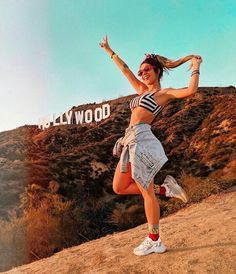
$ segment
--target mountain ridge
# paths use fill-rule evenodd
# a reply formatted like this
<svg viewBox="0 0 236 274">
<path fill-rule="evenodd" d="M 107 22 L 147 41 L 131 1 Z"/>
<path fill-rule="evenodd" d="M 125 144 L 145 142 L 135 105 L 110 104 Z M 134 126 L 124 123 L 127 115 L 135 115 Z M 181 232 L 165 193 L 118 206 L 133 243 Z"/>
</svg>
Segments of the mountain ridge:
<svg viewBox="0 0 236 274">
<path fill-rule="evenodd" d="M 9 266 L 30 262 L 40 258 L 50 256 L 67 246 L 78 245 L 86 241 L 95 239 L 114 232 L 123 231 L 137 226 L 145 222 L 145 216 L 143 208 L 143 199 L 138 195 L 116 195 L 112 188 L 112 180 L 118 160 L 112 156 L 112 149 L 117 138 L 121 137 L 129 123 L 130 112 L 129 107 L 129 101 L 135 94 L 100 103 L 111 103 L 111 116 L 99 123 L 76 125 L 67 125 L 51 127 L 42 131 L 36 126 L 27 125 L 14 130 L 0 133 L 0 220 L 6 228 L 0 236 L 0 245 L 5 246 L 11 260 L 5 261 L 8 256 L 4 253 L 0 255 L 0 262 L 3 266 L 0 271 L 9 269 Z M 155 179 L 156 184 L 161 184 L 167 174 L 173 175 L 186 190 L 190 199 L 189 204 L 198 202 L 212 194 L 217 194 L 230 188 L 236 183 L 235 172 L 235 154 L 236 138 L 235 129 L 236 89 L 232 86 L 227 87 L 199 87 L 197 95 L 181 100 L 175 100 L 165 107 L 152 126 L 152 131 L 162 143 L 169 160 L 157 175 Z M 26 236 L 27 242 L 26 257 L 18 258 L 17 249 L 11 239 L 10 232 L 11 223 L 22 223 L 28 234 L 16 234 L 19 239 L 20 249 L 23 245 L 22 240 Z M 161 216 L 164 217 L 186 206 L 178 200 L 158 197 L 161 209 Z M 48 227 L 48 234 L 44 235 L 45 223 L 45 216 L 52 221 L 52 227 Z M 47 252 L 39 247 L 47 243 Z M 29 216 L 32 224 L 29 230 L 27 221 Z M 50 238 L 52 230 L 54 225 L 54 238 Z M 37 210 L 40 205 L 43 211 L 39 214 Z M 83 108 L 88 108 L 89 104 L 85 104 Z M 91 104 L 95 108 L 100 104 Z M 81 109 L 80 105 L 72 109 Z M 39 218 L 39 224 L 33 221 Z M 24 213 L 28 210 L 26 220 Z M 34 238 L 34 234 L 41 237 Z M 24 231 L 22 227 L 17 230 Z"/>
</svg>

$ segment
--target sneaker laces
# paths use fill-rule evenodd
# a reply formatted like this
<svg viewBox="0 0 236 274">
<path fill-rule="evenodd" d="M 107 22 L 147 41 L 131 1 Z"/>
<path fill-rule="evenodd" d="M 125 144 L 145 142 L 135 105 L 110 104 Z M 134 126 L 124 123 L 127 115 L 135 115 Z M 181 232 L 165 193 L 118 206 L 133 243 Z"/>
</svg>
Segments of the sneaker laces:
<svg viewBox="0 0 236 274">
<path fill-rule="evenodd" d="M 155 246 L 160 246 L 161 244 L 160 240 L 158 239 L 157 241 L 153 241 L 151 238 L 147 237 L 146 238 L 141 245 L 143 247 L 149 248 L 150 247 L 154 245 Z"/>
<path fill-rule="evenodd" d="M 141 245 L 141 246 L 146 247 L 150 247 L 151 245 L 150 240 L 152 240 L 148 237 L 146 237 L 142 244 Z"/>
</svg>

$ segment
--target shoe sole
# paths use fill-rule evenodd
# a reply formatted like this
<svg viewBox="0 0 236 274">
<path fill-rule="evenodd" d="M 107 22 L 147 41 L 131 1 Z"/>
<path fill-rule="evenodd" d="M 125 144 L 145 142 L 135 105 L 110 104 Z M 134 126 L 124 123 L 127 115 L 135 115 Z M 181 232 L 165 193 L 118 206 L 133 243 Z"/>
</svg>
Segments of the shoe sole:
<svg viewBox="0 0 236 274">
<path fill-rule="evenodd" d="M 184 190 L 171 175 L 167 175 L 166 179 L 167 177 L 171 180 L 168 182 L 172 183 L 172 186 L 180 196 L 180 199 L 185 203 L 189 202 L 188 201 L 188 197 L 185 191 Z"/>
</svg>

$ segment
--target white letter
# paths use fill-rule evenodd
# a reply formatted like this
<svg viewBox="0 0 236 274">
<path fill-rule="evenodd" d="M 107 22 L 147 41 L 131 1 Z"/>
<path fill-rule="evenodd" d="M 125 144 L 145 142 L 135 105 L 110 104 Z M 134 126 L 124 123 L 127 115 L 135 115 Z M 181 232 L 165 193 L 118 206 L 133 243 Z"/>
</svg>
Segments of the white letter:
<svg viewBox="0 0 236 274">
<path fill-rule="evenodd" d="M 63 113 L 60 113 L 60 124 L 63 125 L 68 123 L 65 121 L 63 123 Z"/>
<path fill-rule="evenodd" d="M 100 108 L 96 108 L 95 111 L 95 121 L 97 122 L 101 121 L 103 117 L 102 112 L 102 108 L 98 107 Z"/>
<path fill-rule="evenodd" d="M 83 117 L 84 111 L 79 112 L 81 111 L 77 111 L 75 112 L 76 124 L 80 124 L 78 123 L 82 124 L 83 122 Z"/>
<path fill-rule="evenodd" d="M 39 129 L 43 129 L 43 118 L 39 118 L 38 121 L 38 127 Z"/>
<path fill-rule="evenodd" d="M 109 117 L 110 115 L 110 105 L 108 104 L 104 104 L 106 105 L 102 105 L 103 115 L 103 119 L 105 119 Z"/>
<path fill-rule="evenodd" d="M 50 115 L 48 115 L 44 117 L 39 120 L 39 128 L 41 128 L 43 130 L 46 128 L 50 127 L 50 117 L 51 119 Z"/>
<path fill-rule="evenodd" d="M 67 124 L 71 124 L 72 112 L 71 110 L 68 115 L 68 112 L 66 112 Z"/>
<path fill-rule="evenodd" d="M 85 113 L 85 122 L 88 123 L 92 122 L 93 117 L 92 116 L 92 110 L 86 110 Z"/>
<path fill-rule="evenodd" d="M 56 120 L 58 117 L 57 118 L 55 112 L 53 115 L 53 126 L 57 126 L 61 124 L 58 122 L 56 122 Z"/>
</svg>

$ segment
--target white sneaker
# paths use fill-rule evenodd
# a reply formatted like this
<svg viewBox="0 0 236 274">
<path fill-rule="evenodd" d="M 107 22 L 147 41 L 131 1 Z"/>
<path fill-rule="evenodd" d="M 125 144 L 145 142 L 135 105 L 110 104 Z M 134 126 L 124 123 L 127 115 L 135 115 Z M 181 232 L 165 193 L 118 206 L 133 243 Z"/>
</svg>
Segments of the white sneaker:
<svg viewBox="0 0 236 274">
<path fill-rule="evenodd" d="M 174 197 L 180 199 L 185 203 L 187 203 L 188 199 L 188 197 L 185 191 L 184 190 L 171 175 L 167 175 L 162 186 L 164 186 L 166 190 L 166 197 Z"/>
<path fill-rule="evenodd" d="M 164 253 L 166 251 L 166 247 L 164 245 L 161 241 L 160 236 L 159 239 L 157 241 L 153 241 L 150 237 L 147 236 L 143 242 L 136 248 L 133 251 L 135 255 L 141 256 L 149 254 L 153 252 L 158 253 Z"/>
</svg>

